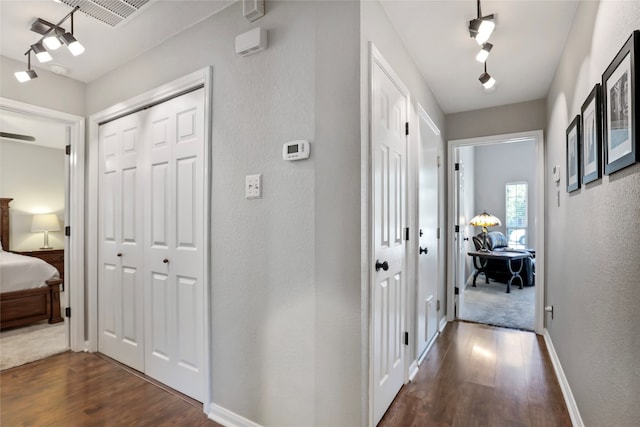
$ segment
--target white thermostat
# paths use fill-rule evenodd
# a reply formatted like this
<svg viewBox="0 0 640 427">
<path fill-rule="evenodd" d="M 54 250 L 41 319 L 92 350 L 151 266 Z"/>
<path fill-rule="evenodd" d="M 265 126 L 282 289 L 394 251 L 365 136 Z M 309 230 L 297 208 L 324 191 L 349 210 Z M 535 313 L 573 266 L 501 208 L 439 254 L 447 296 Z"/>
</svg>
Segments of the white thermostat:
<svg viewBox="0 0 640 427">
<path fill-rule="evenodd" d="M 310 143 L 306 140 L 298 140 L 294 141 L 288 142 L 283 145 L 283 152 L 282 150 L 283 159 L 289 161 L 300 160 L 308 158 L 310 153 Z"/>
</svg>

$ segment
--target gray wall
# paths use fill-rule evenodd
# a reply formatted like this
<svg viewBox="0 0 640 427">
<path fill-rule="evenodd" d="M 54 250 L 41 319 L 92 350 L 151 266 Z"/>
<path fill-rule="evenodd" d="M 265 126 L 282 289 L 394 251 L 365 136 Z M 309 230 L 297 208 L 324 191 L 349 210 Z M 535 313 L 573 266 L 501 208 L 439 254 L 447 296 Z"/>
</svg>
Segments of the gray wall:
<svg viewBox="0 0 640 427">
<path fill-rule="evenodd" d="M 532 101 L 496 107 L 451 114 L 446 115 L 446 135 L 448 140 L 452 140 L 520 132 L 544 129 L 546 124 L 546 108 L 545 99 Z"/>
<path fill-rule="evenodd" d="M 506 234 L 506 212 L 505 189 L 506 183 L 523 181 L 528 183 L 528 248 L 535 248 L 535 235 L 536 229 L 535 218 L 537 206 L 536 199 L 537 184 L 536 179 L 536 143 L 532 140 L 523 142 L 485 145 L 475 147 L 475 203 L 477 214 L 485 210 L 499 218 L 503 222 L 501 226 L 491 227 L 489 231 L 500 231 Z M 476 227 L 475 234 L 481 232 L 481 227 Z"/>
<path fill-rule="evenodd" d="M 588 185 L 569 195 L 566 191 L 565 164 L 565 131 L 572 118 L 579 114 L 581 105 L 606 68 L 640 21 L 640 2 L 634 1 L 581 2 L 549 93 L 547 103 L 548 118 L 547 133 L 546 233 L 547 277 L 546 303 L 555 307 L 555 317 L 546 316 L 546 324 L 586 426 L 637 426 L 640 419 L 640 365 L 638 357 L 640 353 L 640 287 L 638 281 L 640 274 L 640 163 Z M 552 165 L 560 165 L 562 169 L 560 185 L 556 185 L 551 178 Z M 560 196 L 560 207 L 556 199 L 558 191 Z"/>
<path fill-rule="evenodd" d="M 360 155 L 358 61 L 359 39 L 359 5 L 353 2 L 269 2 L 266 15 L 252 25 L 242 15 L 241 2 L 233 5 L 88 85 L 87 103 L 90 114 L 203 67 L 213 65 L 212 206 L 211 233 L 212 309 L 212 374 L 214 403 L 260 424 L 284 426 L 313 425 L 360 425 Z M 235 36 L 257 26 L 268 29 L 268 50 L 245 58 L 233 54 Z M 300 162 L 284 162 L 281 157 L 282 143 L 296 139 L 311 140 L 311 158 Z M 244 175 L 263 173 L 263 198 L 257 201 L 244 199 Z"/>
</svg>

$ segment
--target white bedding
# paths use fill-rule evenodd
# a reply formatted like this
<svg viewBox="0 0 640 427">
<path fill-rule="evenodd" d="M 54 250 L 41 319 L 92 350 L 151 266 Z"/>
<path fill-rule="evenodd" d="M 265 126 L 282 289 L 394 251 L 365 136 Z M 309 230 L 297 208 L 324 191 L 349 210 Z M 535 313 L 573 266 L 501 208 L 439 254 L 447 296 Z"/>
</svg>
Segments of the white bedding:
<svg viewBox="0 0 640 427">
<path fill-rule="evenodd" d="M 26 256 L 0 250 L 0 292 L 2 293 L 47 286 L 45 281 L 50 279 L 59 277 L 59 272 L 55 267 L 38 258 Z"/>
</svg>

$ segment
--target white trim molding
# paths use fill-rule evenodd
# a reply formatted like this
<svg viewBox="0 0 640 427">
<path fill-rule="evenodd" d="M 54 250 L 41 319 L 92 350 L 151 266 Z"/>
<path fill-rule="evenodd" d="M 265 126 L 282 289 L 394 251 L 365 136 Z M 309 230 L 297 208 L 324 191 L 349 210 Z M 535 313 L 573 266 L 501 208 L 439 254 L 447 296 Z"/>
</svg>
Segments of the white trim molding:
<svg viewBox="0 0 640 427">
<path fill-rule="evenodd" d="M 566 404 L 572 423 L 573 427 L 585 427 L 582 419 L 576 402 L 567 379 L 565 375 L 560 361 L 556 352 L 550 335 L 547 329 L 545 327 L 543 335 L 551 361 L 553 366 Z"/>
<path fill-rule="evenodd" d="M 440 321 L 439 329 L 440 333 L 444 332 L 445 329 L 448 324 L 448 321 L 446 316 L 443 316 Z"/>
<path fill-rule="evenodd" d="M 262 427 L 262 426 L 227 409 L 218 405 L 211 403 L 209 411 L 207 415 L 209 419 L 221 424 L 226 427 Z"/>
</svg>

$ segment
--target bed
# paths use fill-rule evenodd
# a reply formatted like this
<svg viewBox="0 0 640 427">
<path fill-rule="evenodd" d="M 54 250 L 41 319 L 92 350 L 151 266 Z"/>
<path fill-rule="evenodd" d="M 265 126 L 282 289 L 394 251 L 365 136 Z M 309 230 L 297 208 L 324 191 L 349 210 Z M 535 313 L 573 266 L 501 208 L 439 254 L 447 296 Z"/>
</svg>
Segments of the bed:
<svg viewBox="0 0 640 427">
<path fill-rule="evenodd" d="M 63 281 L 59 278 L 57 270 L 52 266 L 37 258 L 25 256 L 9 252 L 9 205 L 12 199 L 8 198 L 0 198 L 0 330 L 8 328 L 28 325 L 45 319 L 50 323 L 58 323 L 64 320 L 61 316 L 60 301 L 60 286 Z"/>
</svg>

